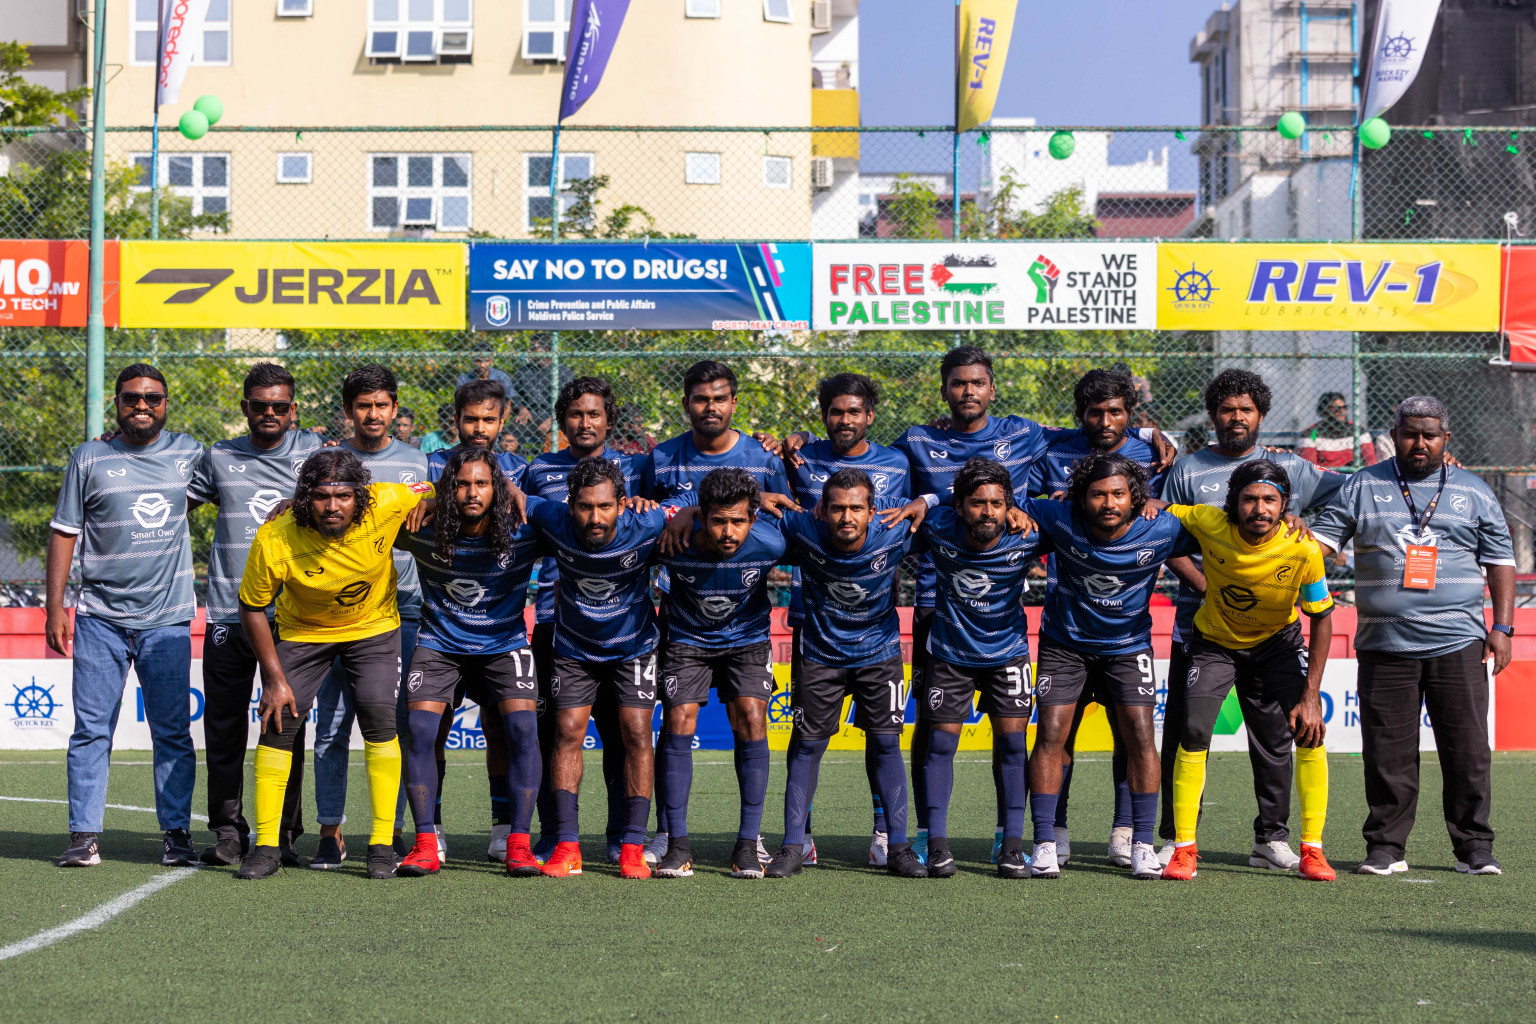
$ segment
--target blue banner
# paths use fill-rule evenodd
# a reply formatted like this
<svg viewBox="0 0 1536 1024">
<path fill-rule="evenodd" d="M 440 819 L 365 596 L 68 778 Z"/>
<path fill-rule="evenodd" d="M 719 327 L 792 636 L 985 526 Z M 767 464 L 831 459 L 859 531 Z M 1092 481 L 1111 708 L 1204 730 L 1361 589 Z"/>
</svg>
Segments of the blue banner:
<svg viewBox="0 0 1536 1024">
<path fill-rule="evenodd" d="M 475 330 L 611 330 L 627 329 L 808 330 L 811 302 L 811 245 L 804 243 L 475 244 L 470 245 L 470 324 Z"/>
<path fill-rule="evenodd" d="M 629 0 L 580 0 L 572 14 L 566 72 L 563 84 L 559 120 L 563 121 L 578 111 L 596 90 L 600 82 L 627 12 Z"/>
</svg>

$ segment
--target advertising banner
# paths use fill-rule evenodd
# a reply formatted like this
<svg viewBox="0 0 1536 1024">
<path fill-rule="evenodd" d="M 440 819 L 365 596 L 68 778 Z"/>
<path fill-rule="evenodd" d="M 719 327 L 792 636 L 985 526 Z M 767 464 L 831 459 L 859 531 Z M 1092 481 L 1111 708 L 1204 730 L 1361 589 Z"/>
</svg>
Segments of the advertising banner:
<svg viewBox="0 0 1536 1024">
<path fill-rule="evenodd" d="M 88 243 L 81 241 L 0 240 L 0 327 L 41 326 L 64 327 L 84 327 L 87 323 L 89 251 Z M 106 327 L 119 326 L 119 242 L 104 242 L 104 314 Z"/>
<path fill-rule="evenodd" d="M 631 244 L 473 244 L 470 248 L 470 324 L 476 330 L 632 329 L 796 330 L 809 328 L 811 246 L 807 244 L 716 244 L 687 242 Z"/>
<path fill-rule="evenodd" d="M 1504 264 L 1502 318 L 1501 328 L 1508 338 L 1511 363 L 1536 363 L 1536 247 L 1508 246 L 1503 251 Z"/>
<path fill-rule="evenodd" d="M 462 329 L 465 321 L 465 250 L 460 243 L 343 243 L 127 241 L 121 243 L 122 324 L 128 327 L 438 329 Z"/>
<path fill-rule="evenodd" d="M 1157 256 L 1154 243 L 1039 242 L 960 242 L 950 243 L 832 243 L 814 245 L 814 326 L 820 330 L 918 330 L 995 329 L 1018 330 L 1120 330 L 1153 328 L 1157 304 L 1155 282 Z"/>
<path fill-rule="evenodd" d="M 1497 245 L 1343 243 L 1339 244 L 1271 243 L 1169 243 L 1159 243 L 1157 277 L 1158 327 L 1165 330 L 1498 331 L 1500 283 L 1500 253 Z"/>
</svg>

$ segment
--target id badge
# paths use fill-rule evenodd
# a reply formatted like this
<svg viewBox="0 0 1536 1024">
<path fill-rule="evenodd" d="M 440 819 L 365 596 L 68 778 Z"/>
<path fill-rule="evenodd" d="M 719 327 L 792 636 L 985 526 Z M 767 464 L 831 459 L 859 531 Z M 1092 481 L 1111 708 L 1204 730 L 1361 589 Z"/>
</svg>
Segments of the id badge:
<svg viewBox="0 0 1536 1024">
<path fill-rule="evenodd" d="M 1402 587 L 1410 589 L 1431 590 L 1435 589 L 1436 581 L 1438 547 L 1422 545 L 1408 545 Z"/>
</svg>

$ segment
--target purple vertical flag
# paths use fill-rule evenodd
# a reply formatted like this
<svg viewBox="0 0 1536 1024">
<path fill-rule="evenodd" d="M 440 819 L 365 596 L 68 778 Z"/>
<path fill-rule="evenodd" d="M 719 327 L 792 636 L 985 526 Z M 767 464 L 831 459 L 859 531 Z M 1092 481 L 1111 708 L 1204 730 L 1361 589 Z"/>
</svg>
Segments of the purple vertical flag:
<svg viewBox="0 0 1536 1024">
<path fill-rule="evenodd" d="M 577 112 L 591 96 L 599 85 L 629 6 L 629 0 L 577 0 L 573 13 L 559 116 L 562 121 Z"/>
</svg>

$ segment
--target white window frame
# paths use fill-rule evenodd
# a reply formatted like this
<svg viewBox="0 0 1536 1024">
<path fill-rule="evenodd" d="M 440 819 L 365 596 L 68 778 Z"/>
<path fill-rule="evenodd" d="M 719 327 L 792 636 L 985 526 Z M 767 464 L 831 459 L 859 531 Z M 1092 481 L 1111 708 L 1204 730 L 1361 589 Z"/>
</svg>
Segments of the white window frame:
<svg viewBox="0 0 1536 1024">
<path fill-rule="evenodd" d="M 201 41 L 193 55 L 192 66 L 231 66 L 233 57 L 232 36 L 232 15 L 234 0 L 226 0 L 226 17 L 220 21 L 206 20 L 203 27 L 204 36 L 209 32 L 223 32 L 226 37 L 227 60 L 211 61 L 205 58 L 206 47 Z M 137 42 L 139 34 L 146 32 L 153 37 L 158 48 L 159 27 L 154 19 L 142 20 L 138 17 L 138 0 L 129 0 L 129 62 L 131 66 L 155 66 L 156 59 L 142 60 L 138 58 Z"/>
<path fill-rule="evenodd" d="M 531 16 L 532 0 L 522 0 L 523 34 L 521 50 L 524 61 L 551 61 L 564 63 L 569 46 L 569 34 L 571 22 L 573 0 L 553 0 L 556 17 L 555 21 L 533 20 Z M 531 51 L 530 39 L 533 32 L 554 32 L 554 53 L 535 53 Z"/>
<path fill-rule="evenodd" d="M 374 60 L 399 61 L 403 63 L 441 63 L 445 57 L 473 58 L 474 27 L 474 0 L 463 0 L 468 6 L 468 19 L 448 19 L 447 0 L 424 0 L 431 5 L 431 16 L 427 19 L 412 19 L 410 7 L 412 0 L 367 0 L 368 21 L 364 55 Z M 411 50 L 410 35 L 426 36 L 429 40 L 427 50 Z M 376 36 L 382 33 L 394 33 L 394 47 L 378 46 Z M 463 46 L 448 47 L 444 37 L 463 35 Z M 395 18 L 382 17 L 380 8 L 384 3 L 394 7 Z"/>
<path fill-rule="evenodd" d="M 763 159 L 763 184 L 765 188 L 782 189 L 789 189 L 793 183 L 793 158 L 785 156 L 765 155 Z M 783 183 L 772 182 L 769 177 L 769 166 L 775 162 L 782 162 L 787 172 L 786 179 Z"/>
<path fill-rule="evenodd" d="M 690 151 L 684 153 L 685 184 L 696 185 L 721 185 L 723 176 L 722 163 L 722 154 L 718 152 Z"/>
<path fill-rule="evenodd" d="M 366 224 L 369 232 L 389 232 L 403 230 L 406 226 L 417 227 L 429 226 L 435 231 L 451 233 L 466 233 L 473 227 L 473 156 L 466 152 L 383 152 L 368 152 L 365 172 L 367 176 Z M 408 160 L 424 158 L 432 159 L 432 185 L 424 186 L 407 184 Z M 394 198 L 398 200 L 397 215 L 393 224 L 381 226 L 374 222 L 374 201 L 379 198 Z M 392 186 L 376 185 L 374 177 L 375 159 L 392 158 L 397 160 L 396 184 Z M 447 160 L 459 160 L 464 163 L 466 182 L 463 186 L 443 185 L 444 165 Z M 444 224 L 443 219 L 444 199 L 464 199 L 465 218 L 463 224 Z M 430 219 L 407 218 L 408 201 L 430 199 Z"/>
<path fill-rule="evenodd" d="M 793 14 L 794 0 L 763 0 L 763 19 L 769 22 L 787 24 L 793 24 Z M 786 13 L 782 16 L 775 15 L 772 10 L 773 5 L 781 1 Z"/>
<path fill-rule="evenodd" d="M 718 19 L 722 17 L 722 0 L 685 0 L 685 18 Z"/>
<path fill-rule="evenodd" d="M 288 151 L 276 153 L 276 184 L 310 184 L 313 180 L 313 151 Z M 284 169 L 284 159 L 294 157 L 302 157 L 305 161 L 305 170 L 302 177 L 293 177 L 285 176 Z"/>
<path fill-rule="evenodd" d="M 313 16 L 314 0 L 296 0 L 299 5 L 297 9 L 288 7 L 288 4 L 295 2 L 295 0 L 276 0 L 277 16 L 285 18 L 305 18 Z"/>
<path fill-rule="evenodd" d="M 193 199 L 193 215 L 206 214 L 205 203 L 206 198 L 222 198 L 224 202 L 223 212 L 229 215 L 232 206 L 231 199 L 232 160 L 230 152 L 160 152 L 159 185 L 163 190 Z M 225 160 L 225 184 L 221 186 L 203 185 L 204 161 L 211 157 Z M 192 185 L 172 185 L 170 181 L 171 160 L 192 158 Z M 128 155 L 133 166 L 147 165 L 151 159 L 150 152 L 133 152 Z M 149 193 L 151 180 L 146 176 L 131 188 L 135 193 Z"/>
<path fill-rule="evenodd" d="M 523 156 L 522 175 L 523 191 L 522 208 L 523 230 L 530 235 L 537 229 L 530 211 L 530 200 L 538 198 L 547 199 L 551 197 L 548 184 L 536 185 L 529 183 L 529 171 L 531 162 L 536 159 L 551 160 L 552 154 L 548 152 L 525 152 Z M 568 176 L 570 161 L 584 159 L 588 162 L 588 176 L 597 174 L 595 152 L 562 152 L 560 176 L 557 189 L 563 193 L 571 182 L 585 179 Z M 574 200 L 573 196 L 561 195 L 560 215 L 566 213 Z"/>
</svg>

